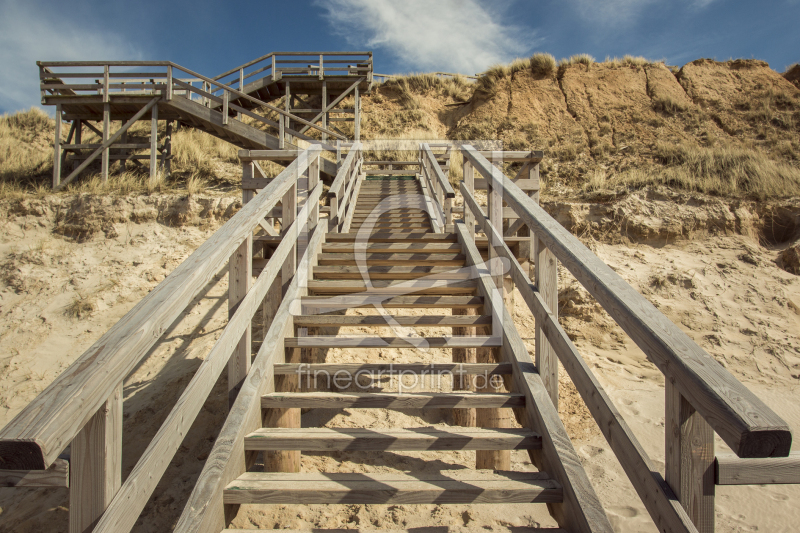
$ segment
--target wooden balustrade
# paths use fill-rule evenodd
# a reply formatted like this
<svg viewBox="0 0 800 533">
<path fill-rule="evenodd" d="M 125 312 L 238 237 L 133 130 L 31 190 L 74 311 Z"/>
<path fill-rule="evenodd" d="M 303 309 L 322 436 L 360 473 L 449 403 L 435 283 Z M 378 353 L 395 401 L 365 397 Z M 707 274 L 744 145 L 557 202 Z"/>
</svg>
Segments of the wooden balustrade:
<svg viewBox="0 0 800 533">
<path fill-rule="evenodd" d="M 786 466 L 792 473 L 785 476 L 749 476 L 754 483 L 771 479 L 800 481 L 798 459 L 777 459 L 789 455 L 792 434 L 785 422 L 701 349 L 567 231 L 538 206 L 537 197 L 531 198 L 472 146 L 464 146 L 464 181 L 461 186 L 467 229 L 474 231 L 473 219 L 490 240 L 490 249 L 511 262 L 511 277 L 536 318 L 536 365 L 553 404 L 557 402 L 557 356 L 564 366 L 659 529 L 663 531 L 690 531 L 709 532 L 714 530 L 714 483 L 720 483 L 720 467 L 726 483 L 726 467 L 741 473 L 745 480 L 761 460 L 766 468 L 776 468 L 769 461 Z M 666 479 L 659 473 L 558 322 L 556 267 L 559 259 L 620 325 L 655 362 L 666 376 Z M 534 243 L 534 284 L 528 277 L 504 242 L 499 217 L 490 214 L 499 207 L 492 190 L 502 190 L 502 197 L 530 228 Z M 716 463 L 716 479 L 713 448 L 714 431 L 718 432 L 740 457 L 777 457 L 773 459 L 729 459 Z M 489 217 L 485 214 L 474 198 L 474 169 L 482 175 L 489 190 Z M 737 461 L 743 461 L 741 468 L 731 467 Z"/>
</svg>

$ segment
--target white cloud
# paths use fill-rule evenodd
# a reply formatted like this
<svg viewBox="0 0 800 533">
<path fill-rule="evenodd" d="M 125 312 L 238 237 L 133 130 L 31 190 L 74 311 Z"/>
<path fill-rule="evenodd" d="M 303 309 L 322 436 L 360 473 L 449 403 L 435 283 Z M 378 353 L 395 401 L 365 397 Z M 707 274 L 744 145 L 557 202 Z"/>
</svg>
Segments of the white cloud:
<svg viewBox="0 0 800 533">
<path fill-rule="evenodd" d="M 37 60 L 136 60 L 141 58 L 141 53 L 137 47 L 112 34 L 99 29 L 92 21 L 56 19 L 48 14 L 46 8 L 36 7 L 32 3 L 12 0 L 0 0 L 0 65 L 2 69 L 0 80 L 0 112 L 11 112 L 40 104 L 40 99 Z"/>
<path fill-rule="evenodd" d="M 458 72 L 464 74 L 475 74 L 495 63 L 508 61 L 519 55 L 529 52 L 537 42 L 533 29 L 525 32 L 520 28 L 502 23 L 495 4 L 481 5 L 475 0 L 326 0 L 316 3 L 328 11 L 329 21 L 337 33 L 345 37 L 352 46 L 382 49 L 394 55 L 401 68 L 418 70 Z"/>
</svg>

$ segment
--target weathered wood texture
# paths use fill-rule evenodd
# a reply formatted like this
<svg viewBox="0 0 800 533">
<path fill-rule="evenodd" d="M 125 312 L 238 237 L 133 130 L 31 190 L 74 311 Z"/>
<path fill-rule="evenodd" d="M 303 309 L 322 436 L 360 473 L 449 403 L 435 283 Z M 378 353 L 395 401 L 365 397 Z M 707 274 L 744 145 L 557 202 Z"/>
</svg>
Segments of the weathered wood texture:
<svg viewBox="0 0 800 533">
<path fill-rule="evenodd" d="M 715 481 L 717 485 L 745 485 L 768 484 L 800 484 L 800 452 L 793 452 L 786 458 L 741 459 L 731 455 L 717 456 L 715 462 Z"/>
<path fill-rule="evenodd" d="M 483 175 L 503 182 L 505 201 L 518 212 L 528 225 L 571 273 L 576 277 L 638 345 L 677 387 L 690 403 L 734 451 L 741 457 L 787 456 L 791 447 L 791 431 L 784 421 L 610 268 L 548 214 L 471 146 L 463 146 L 463 153 Z"/>
</svg>

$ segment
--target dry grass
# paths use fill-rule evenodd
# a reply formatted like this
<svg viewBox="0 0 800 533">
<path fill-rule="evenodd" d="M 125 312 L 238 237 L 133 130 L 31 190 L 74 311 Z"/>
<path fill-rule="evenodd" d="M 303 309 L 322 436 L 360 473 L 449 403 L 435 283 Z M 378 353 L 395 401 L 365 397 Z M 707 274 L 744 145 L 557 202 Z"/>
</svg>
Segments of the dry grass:
<svg viewBox="0 0 800 533">
<path fill-rule="evenodd" d="M 548 53 L 537 53 L 530 57 L 530 67 L 534 75 L 539 76 L 551 76 L 555 74 L 557 67 L 557 62 L 554 56 Z"/>
<path fill-rule="evenodd" d="M 473 84 L 469 82 L 463 76 L 443 77 L 428 73 L 418 73 L 405 76 L 399 76 L 388 80 L 381 85 L 382 88 L 393 89 L 398 92 L 400 102 L 408 110 L 418 109 L 422 106 L 417 96 L 430 94 L 451 98 L 456 101 L 467 101 L 472 94 Z"/>
<path fill-rule="evenodd" d="M 590 55 L 585 53 L 573 55 L 569 58 L 564 58 L 559 61 L 558 66 L 560 67 L 564 67 L 572 65 L 580 64 L 584 65 L 588 68 L 592 66 L 595 62 L 595 58 Z"/>
<path fill-rule="evenodd" d="M 23 188 L 44 181 L 52 172 L 52 139 L 55 128 L 55 121 L 42 111 L 36 108 L 11 115 L 4 114 L 0 119 L 0 181 L 3 186 L 19 187 Z"/>
<path fill-rule="evenodd" d="M 775 161 L 762 152 L 733 146 L 724 146 L 708 148 L 687 144 L 673 144 L 658 142 L 655 148 L 655 160 L 665 168 L 654 167 L 631 169 L 617 176 L 619 184 L 637 187 L 655 184 L 661 184 L 686 190 L 726 196 L 745 196 L 759 198 L 797 196 L 800 189 L 800 169 L 781 161 Z"/>
<path fill-rule="evenodd" d="M 671 116 L 675 115 L 686 110 L 686 106 L 682 103 L 667 95 L 660 95 L 662 96 L 657 96 L 652 99 L 652 106 L 655 111 Z"/>
</svg>

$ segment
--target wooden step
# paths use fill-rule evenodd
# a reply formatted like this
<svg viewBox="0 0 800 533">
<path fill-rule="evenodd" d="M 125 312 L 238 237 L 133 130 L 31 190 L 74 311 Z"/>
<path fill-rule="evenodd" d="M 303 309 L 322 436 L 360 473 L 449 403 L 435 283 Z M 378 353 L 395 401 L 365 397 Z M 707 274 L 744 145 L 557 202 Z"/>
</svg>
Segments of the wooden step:
<svg viewBox="0 0 800 533">
<path fill-rule="evenodd" d="M 548 478 L 547 473 L 467 471 L 440 473 L 421 473 L 412 475 L 395 473 L 298 473 L 246 472 L 226 486 L 223 495 L 223 504 L 400 504 L 557 503 L 562 501 L 562 489 L 558 483 Z"/>
<path fill-rule="evenodd" d="M 401 429 L 329 428 L 261 428 L 245 437 L 245 450 L 267 450 L 271 451 L 292 450 L 325 452 L 326 451 L 399 451 L 452 450 L 498 450 L 541 449 L 541 436 L 528 429 L 506 429 L 422 427 Z"/>
<path fill-rule="evenodd" d="M 261 408 L 314 408 L 335 409 L 358 408 L 411 409 L 487 408 L 516 408 L 525 406 L 525 396 L 517 393 L 473 393 L 467 392 L 433 393 L 429 392 L 421 393 L 345 393 L 309 392 L 307 393 L 270 393 L 262 396 Z"/>
<path fill-rule="evenodd" d="M 397 295 L 412 294 L 421 294 L 442 295 L 475 294 L 477 287 L 477 280 L 444 280 L 423 279 L 419 280 L 394 281 L 388 280 L 370 280 L 369 288 L 365 282 L 356 280 L 314 280 L 307 282 L 309 293 L 319 295 L 338 295 L 368 292 L 370 294 L 393 294 Z"/>
<path fill-rule="evenodd" d="M 449 242 L 456 243 L 458 240 L 455 233 L 436 233 L 432 232 L 387 232 L 371 235 L 369 241 L 372 242 L 394 242 L 398 241 L 407 242 Z M 326 242 L 352 242 L 356 240 L 357 236 L 357 232 L 351 232 L 347 233 L 330 233 L 326 235 Z"/>
<path fill-rule="evenodd" d="M 285 337 L 285 347 L 290 348 L 300 347 L 327 348 L 373 348 L 377 347 L 410 348 L 420 347 L 431 348 L 473 348 L 501 346 L 501 337 L 479 336 L 407 337 L 349 336 L 306 336 L 304 337 Z"/>
<path fill-rule="evenodd" d="M 478 296 L 398 296 L 385 299 L 378 297 L 381 307 L 389 309 L 412 308 L 433 308 L 454 309 L 479 308 L 483 307 L 483 298 Z M 316 308 L 331 308 L 338 309 L 345 308 L 374 307 L 377 298 L 373 296 L 364 297 L 349 295 L 332 297 L 307 296 L 301 298 L 301 305 Z"/>
<path fill-rule="evenodd" d="M 419 528 L 403 529 L 379 529 L 369 528 L 327 529 L 315 528 L 313 529 L 298 530 L 292 529 L 223 529 L 221 533 L 251 533 L 256 532 L 279 533 L 422 533 L 428 530 Z M 523 527 L 513 526 L 513 533 L 568 533 L 567 531 L 559 528 L 549 528 Z M 448 526 L 446 530 L 432 529 L 431 531 L 446 533 L 474 533 L 474 530 L 467 527 L 457 528 L 459 527 Z"/>
<path fill-rule="evenodd" d="M 370 266 L 365 270 L 370 280 L 409 280 L 418 278 L 463 280 L 471 277 L 470 272 L 456 267 L 422 266 Z M 363 279 L 364 272 L 358 266 L 318 266 L 311 269 L 316 279 Z"/>
<path fill-rule="evenodd" d="M 452 252 L 450 253 L 441 253 L 431 254 L 421 253 L 417 254 L 413 253 L 368 253 L 360 256 L 359 260 L 365 260 L 368 265 L 400 266 L 407 263 L 428 265 L 447 266 L 464 266 L 465 262 L 465 255 L 462 253 Z M 356 265 L 356 258 L 355 254 L 341 253 L 323 253 L 319 255 L 318 264 L 322 266 L 329 265 Z"/>
<path fill-rule="evenodd" d="M 408 243 L 404 242 L 388 243 L 377 243 L 369 242 L 365 244 L 358 243 L 359 251 L 365 251 L 371 253 L 416 253 L 435 252 L 442 253 L 451 252 L 460 253 L 463 247 L 457 243 Z M 322 244 L 322 253 L 354 253 L 354 250 L 357 245 L 355 242 L 335 242 Z"/>
<path fill-rule="evenodd" d="M 420 375 L 436 375 L 449 373 L 455 375 L 511 375 L 513 369 L 511 363 L 436 363 L 432 364 L 418 363 L 282 363 L 275 363 L 274 368 L 274 375 L 302 375 L 333 376 L 336 372 L 343 371 L 355 376 L 356 374 L 375 375 L 389 375 L 404 372 L 410 372 Z"/>
<path fill-rule="evenodd" d="M 385 318 L 379 315 L 359 316 L 329 315 L 299 315 L 294 317 L 294 326 L 299 327 L 348 327 L 357 326 L 390 327 Z M 473 316 L 455 315 L 429 316 L 392 316 L 393 320 L 402 326 L 423 327 L 464 327 L 484 325 L 491 325 L 493 317 L 486 315 L 477 315 Z"/>
</svg>

